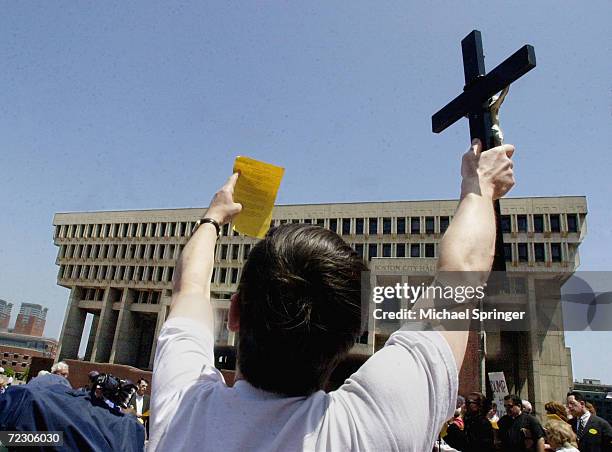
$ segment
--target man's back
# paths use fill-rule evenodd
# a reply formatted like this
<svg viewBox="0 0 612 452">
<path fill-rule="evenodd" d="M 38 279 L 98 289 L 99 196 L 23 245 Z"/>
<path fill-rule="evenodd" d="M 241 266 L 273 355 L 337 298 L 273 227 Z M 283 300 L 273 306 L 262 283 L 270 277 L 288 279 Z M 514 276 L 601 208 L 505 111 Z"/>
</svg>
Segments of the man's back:
<svg viewBox="0 0 612 452">
<path fill-rule="evenodd" d="M 383 450 L 430 451 L 443 421 L 453 414 L 457 389 L 457 368 L 463 362 L 468 339 L 467 325 L 447 331 L 422 333 L 401 330 L 391 335 L 384 348 L 375 353 L 342 387 L 328 395 L 318 391 L 324 388 L 333 369 L 350 350 L 363 332 L 363 272 L 368 270 L 361 256 L 333 231 L 310 224 L 285 224 L 271 230 L 251 249 L 243 268 L 238 286 L 229 303 L 227 328 L 237 335 L 237 374 L 256 387 L 267 390 L 265 394 L 238 382 L 235 389 L 227 389 L 214 366 L 214 313 L 211 290 L 216 241 L 223 225 L 230 223 L 243 207 L 232 199 L 239 175 L 235 172 L 214 196 L 204 217 L 196 223 L 175 267 L 171 310 L 158 338 L 152 386 L 150 450 L 230 450 L 234 449 L 263 450 Z M 483 154 L 481 143 L 476 139 L 461 160 L 461 196 L 453 221 L 441 239 L 436 277 L 449 272 L 463 272 L 458 278 L 440 279 L 455 286 L 484 285 L 491 267 L 495 241 L 495 214 L 492 201 L 501 197 L 514 185 L 512 163 L 513 145 L 502 145 Z M 419 307 L 436 308 L 436 299 L 426 299 Z M 245 176 L 255 191 L 263 181 Z"/>
<path fill-rule="evenodd" d="M 320 390 L 307 397 L 288 397 L 257 389 L 244 380 L 238 380 L 232 389 L 226 386 L 220 373 L 212 366 L 212 337 L 196 322 L 180 317 L 167 322 L 160 333 L 153 378 L 152 421 L 149 450 L 249 450 L 412 450 L 421 452 L 428 449 L 433 442 L 443 421 L 452 415 L 453 398 L 457 391 L 457 370 L 449 347 L 438 333 L 398 332 L 391 337 L 387 346 L 372 357 L 338 390 L 327 394 Z M 189 361 L 172 359 L 171 356 L 189 356 Z M 193 373 L 194 360 L 198 360 L 200 372 Z"/>
</svg>

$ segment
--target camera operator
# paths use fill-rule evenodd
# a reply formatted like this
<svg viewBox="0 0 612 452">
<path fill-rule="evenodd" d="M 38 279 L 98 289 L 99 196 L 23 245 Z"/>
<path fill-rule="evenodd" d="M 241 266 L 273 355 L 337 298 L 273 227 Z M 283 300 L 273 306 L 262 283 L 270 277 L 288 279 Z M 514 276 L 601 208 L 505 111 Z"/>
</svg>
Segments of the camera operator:
<svg viewBox="0 0 612 452">
<path fill-rule="evenodd" d="M 144 447 L 144 429 L 134 416 L 123 412 L 130 397 L 136 388 L 131 382 L 119 379 L 109 374 L 99 374 L 92 383 L 90 392 L 72 389 L 65 378 L 54 374 L 47 374 L 33 379 L 30 383 L 10 388 L 0 399 L 0 431 L 39 432 L 63 432 L 63 445 L 55 449 L 66 451 L 98 451 L 102 450 L 133 451 L 142 451 Z M 46 450 L 43 445 L 28 450 Z"/>
</svg>

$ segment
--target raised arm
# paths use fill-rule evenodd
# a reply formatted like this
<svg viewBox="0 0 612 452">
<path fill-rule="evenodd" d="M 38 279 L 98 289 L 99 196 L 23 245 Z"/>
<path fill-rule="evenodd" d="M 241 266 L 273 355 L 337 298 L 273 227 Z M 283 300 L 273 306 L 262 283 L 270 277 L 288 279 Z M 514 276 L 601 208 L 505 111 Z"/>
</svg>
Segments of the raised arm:
<svg viewBox="0 0 612 452">
<path fill-rule="evenodd" d="M 169 318 L 178 317 L 185 317 L 200 321 L 206 324 L 211 331 L 213 327 L 213 314 L 210 302 L 210 284 L 214 260 L 214 250 L 217 237 L 216 227 L 211 223 L 202 223 L 188 241 L 179 258 L 173 280 L 173 292 Z M 242 206 L 233 201 L 233 192 L 238 176 L 237 172 L 230 177 L 226 183 L 214 196 L 204 217 L 213 219 L 221 226 L 230 222 L 233 217 L 241 211 Z"/>
<path fill-rule="evenodd" d="M 493 201 L 505 195 L 514 186 L 513 164 L 511 160 L 514 150 L 513 145 L 505 145 L 494 148 L 482 153 L 480 141 L 475 139 L 471 147 L 463 157 L 461 170 L 462 180 L 460 201 L 453 220 L 449 226 L 440 244 L 440 254 L 438 262 L 438 274 L 445 272 L 463 272 L 466 280 L 462 283 L 475 286 L 484 284 L 488 277 L 494 257 L 496 229 Z M 443 331 L 442 333 L 452 349 L 458 368 L 460 368 L 464 358 L 468 337 L 468 331 Z"/>
</svg>

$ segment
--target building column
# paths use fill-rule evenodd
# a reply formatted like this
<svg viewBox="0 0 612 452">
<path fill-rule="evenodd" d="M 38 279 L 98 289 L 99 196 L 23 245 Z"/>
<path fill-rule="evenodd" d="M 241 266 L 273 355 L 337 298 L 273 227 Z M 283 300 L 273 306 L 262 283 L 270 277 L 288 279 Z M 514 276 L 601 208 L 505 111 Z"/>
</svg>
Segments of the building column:
<svg viewBox="0 0 612 452">
<path fill-rule="evenodd" d="M 82 297 L 83 289 L 75 285 L 71 290 L 69 301 L 67 306 L 57 351 L 56 356 L 56 362 L 65 359 L 77 359 L 86 316 L 86 311 L 79 308 L 79 302 Z"/>
<path fill-rule="evenodd" d="M 158 337 L 162 327 L 165 322 L 167 316 L 168 308 L 167 304 L 165 302 L 166 298 L 161 298 L 160 302 L 159 311 L 157 317 L 155 332 L 149 360 L 149 364 L 148 368 L 153 369 L 154 360 L 155 356 Z M 168 303 L 170 300 L 168 298 Z"/>
<path fill-rule="evenodd" d="M 367 315 L 366 319 L 362 319 L 362 324 L 368 325 L 367 326 L 368 335 L 367 344 L 368 351 L 370 355 L 374 354 L 376 345 L 376 320 L 374 316 L 374 310 L 376 307 L 374 303 L 370 301 L 372 293 L 371 294 L 372 289 L 377 284 L 375 272 L 371 270 L 370 271 L 362 272 L 361 281 L 361 293 L 362 313 Z"/>
<path fill-rule="evenodd" d="M 91 362 L 109 362 L 110 354 L 112 345 L 116 319 L 113 315 L 113 301 L 111 295 L 112 289 L 107 287 L 104 294 L 98 324 L 91 356 Z"/>
<path fill-rule="evenodd" d="M 532 402 L 534 410 L 538 411 L 543 410 L 541 376 L 541 348 L 540 344 L 543 338 L 540 335 L 536 308 L 537 298 L 538 297 L 536 287 L 535 276 L 531 276 L 527 278 L 527 308 L 529 319 L 530 330 L 526 333 L 528 337 L 527 343 L 529 348 L 529 354 L 527 358 L 529 363 L 529 375 L 527 387 L 521 396 Z"/>
<path fill-rule="evenodd" d="M 126 287 L 122 294 L 121 303 L 116 326 L 109 362 L 117 364 L 132 364 L 134 355 L 137 351 L 134 343 L 137 339 L 132 337 L 134 329 L 134 317 L 130 309 L 132 303 L 134 298 L 134 292 Z"/>
</svg>

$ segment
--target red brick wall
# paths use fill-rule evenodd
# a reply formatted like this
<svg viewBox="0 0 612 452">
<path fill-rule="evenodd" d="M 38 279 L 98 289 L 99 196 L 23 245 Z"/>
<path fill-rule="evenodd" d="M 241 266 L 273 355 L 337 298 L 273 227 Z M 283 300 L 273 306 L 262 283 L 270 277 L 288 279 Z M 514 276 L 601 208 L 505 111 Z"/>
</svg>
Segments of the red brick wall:
<svg viewBox="0 0 612 452">
<path fill-rule="evenodd" d="M 42 357 L 43 353 L 37 350 L 25 348 L 2 345 L 0 345 L 0 366 L 5 369 L 10 368 L 19 373 L 23 373 L 30 366 L 31 358 L 34 357 Z M 20 364 L 26 363 L 25 368 Z M 8 357 L 4 355 L 8 353 Z M 19 355 L 15 358 L 15 354 Z M 15 361 L 16 365 L 12 364 Z"/>
</svg>

